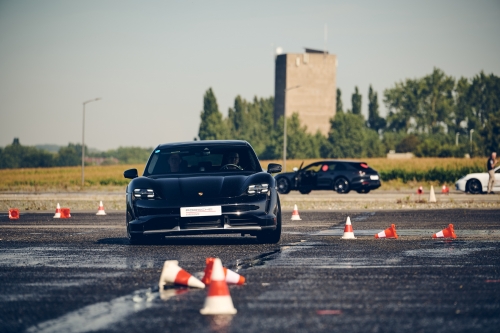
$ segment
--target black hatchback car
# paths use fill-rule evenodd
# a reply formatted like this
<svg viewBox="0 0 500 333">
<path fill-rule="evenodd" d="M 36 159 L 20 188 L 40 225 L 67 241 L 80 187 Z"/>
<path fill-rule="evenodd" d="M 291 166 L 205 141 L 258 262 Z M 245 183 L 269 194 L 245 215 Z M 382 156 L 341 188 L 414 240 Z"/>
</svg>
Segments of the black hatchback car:
<svg viewBox="0 0 500 333">
<path fill-rule="evenodd" d="M 303 162 L 299 169 L 294 172 L 282 173 L 275 176 L 277 183 L 279 194 L 286 194 L 293 190 L 297 190 L 303 194 L 307 194 L 314 190 L 333 190 L 339 193 L 348 193 L 352 190 L 362 193 L 367 193 L 381 186 L 380 176 L 377 171 L 368 166 L 367 163 L 361 162 L 338 160 L 326 160 L 313 163 L 303 168 L 302 169 Z"/>
</svg>

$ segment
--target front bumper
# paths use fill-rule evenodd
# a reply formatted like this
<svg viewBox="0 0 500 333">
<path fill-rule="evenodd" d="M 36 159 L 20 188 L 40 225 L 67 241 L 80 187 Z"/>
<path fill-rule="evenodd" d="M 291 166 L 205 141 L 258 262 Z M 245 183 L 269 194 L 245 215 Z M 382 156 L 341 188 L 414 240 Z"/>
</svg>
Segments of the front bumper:
<svg viewBox="0 0 500 333">
<path fill-rule="evenodd" d="M 130 234 L 140 234 L 183 235 L 210 234 L 227 234 L 232 233 L 255 234 L 264 230 L 274 230 L 277 224 L 276 207 L 276 196 L 256 195 L 233 198 L 216 199 L 199 201 L 169 202 L 162 200 L 134 200 L 131 195 L 127 200 L 132 218 L 127 225 Z M 215 216 L 191 217 L 180 217 L 180 207 L 212 206 L 213 205 L 221 206 L 221 215 Z"/>
<path fill-rule="evenodd" d="M 467 180 L 463 179 L 459 179 L 455 184 L 456 191 L 457 190 L 465 192 L 466 190 L 466 186 Z"/>
</svg>

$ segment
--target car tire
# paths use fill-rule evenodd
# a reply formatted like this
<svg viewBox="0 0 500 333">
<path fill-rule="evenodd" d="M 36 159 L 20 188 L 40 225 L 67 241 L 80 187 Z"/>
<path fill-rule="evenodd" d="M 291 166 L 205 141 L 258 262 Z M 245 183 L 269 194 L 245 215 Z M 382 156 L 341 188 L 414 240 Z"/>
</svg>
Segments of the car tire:
<svg viewBox="0 0 500 333">
<path fill-rule="evenodd" d="M 343 177 L 337 178 L 334 183 L 334 189 L 337 193 L 342 194 L 346 194 L 350 192 L 350 186 L 349 182 L 346 178 Z"/>
<path fill-rule="evenodd" d="M 257 235 L 257 241 L 262 244 L 275 244 L 279 242 L 281 235 L 282 224 L 281 219 L 281 209 L 279 199 L 278 200 L 278 211 L 276 215 L 277 217 L 277 222 L 276 229 L 271 231 L 263 231 L 258 234 Z"/>
<path fill-rule="evenodd" d="M 129 227 L 129 223 L 132 218 L 131 217 L 130 213 L 127 211 L 126 217 L 126 221 L 127 235 L 129 242 L 132 245 L 158 244 L 162 243 L 165 237 L 156 235 L 146 236 L 142 234 L 139 234 L 131 233 Z"/>
<path fill-rule="evenodd" d="M 482 192 L 482 186 L 480 181 L 476 179 L 472 179 L 468 181 L 466 185 L 466 191 L 467 191 L 472 194 L 481 194 Z"/>
<path fill-rule="evenodd" d="M 306 195 L 304 194 L 308 194 L 310 193 L 312 189 L 310 188 L 303 188 L 299 189 L 299 191 L 300 193 Z"/>
<path fill-rule="evenodd" d="M 280 194 L 287 194 L 289 193 L 291 189 L 290 182 L 287 178 L 283 177 L 279 177 L 277 181 L 277 189 Z"/>
</svg>

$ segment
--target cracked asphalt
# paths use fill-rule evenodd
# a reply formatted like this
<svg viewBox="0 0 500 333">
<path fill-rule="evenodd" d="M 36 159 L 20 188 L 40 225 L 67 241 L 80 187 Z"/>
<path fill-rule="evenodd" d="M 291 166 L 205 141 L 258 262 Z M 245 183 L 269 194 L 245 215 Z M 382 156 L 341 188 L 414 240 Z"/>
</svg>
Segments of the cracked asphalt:
<svg viewBox="0 0 500 333">
<path fill-rule="evenodd" d="M 112 213 L 102 217 L 94 213 L 72 212 L 72 219 L 54 221 L 52 213 L 24 213 L 20 220 L 10 221 L 3 213 L 0 217 L 0 332 L 317 332 L 472 332 L 498 332 L 500 322 L 500 209 L 414 209 L 410 210 L 300 211 L 301 221 L 290 221 L 291 211 L 283 212 L 283 234 L 279 244 L 269 245 L 257 244 L 255 238 L 236 235 L 167 238 L 162 245 L 130 246 L 125 238 L 124 213 Z M 160 291 L 157 286 L 164 260 L 178 260 L 181 267 L 198 277 L 204 270 L 205 257 L 218 256 L 224 265 L 245 276 L 246 285 L 229 287 L 237 314 L 233 316 L 203 316 L 198 312 L 203 306 L 207 291 L 178 287 Z M 453 223 L 458 237 L 454 240 L 433 239 L 431 235 L 445 228 Z M 374 234 L 389 227 L 393 222 L 396 226 L 399 239 L 375 239 Z M 351 218 L 356 240 L 340 240 L 347 216 Z"/>
</svg>

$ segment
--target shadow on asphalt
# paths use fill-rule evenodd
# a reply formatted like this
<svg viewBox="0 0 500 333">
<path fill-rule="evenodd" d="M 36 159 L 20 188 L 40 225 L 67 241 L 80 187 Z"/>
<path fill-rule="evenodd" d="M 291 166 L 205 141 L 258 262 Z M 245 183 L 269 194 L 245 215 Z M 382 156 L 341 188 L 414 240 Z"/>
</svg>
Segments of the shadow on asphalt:
<svg viewBox="0 0 500 333">
<path fill-rule="evenodd" d="M 255 237 L 188 237 L 184 237 L 166 237 L 165 240 L 152 243 L 147 245 L 185 245 L 183 246 L 192 245 L 252 245 L 259 244 Z M 124 237 L 125 238 L 106 238 L 100 239 L 95 242 L 98 244 L 106 244 L 125 245 L 129 245 L 128 239 Z"/>
</svg>

